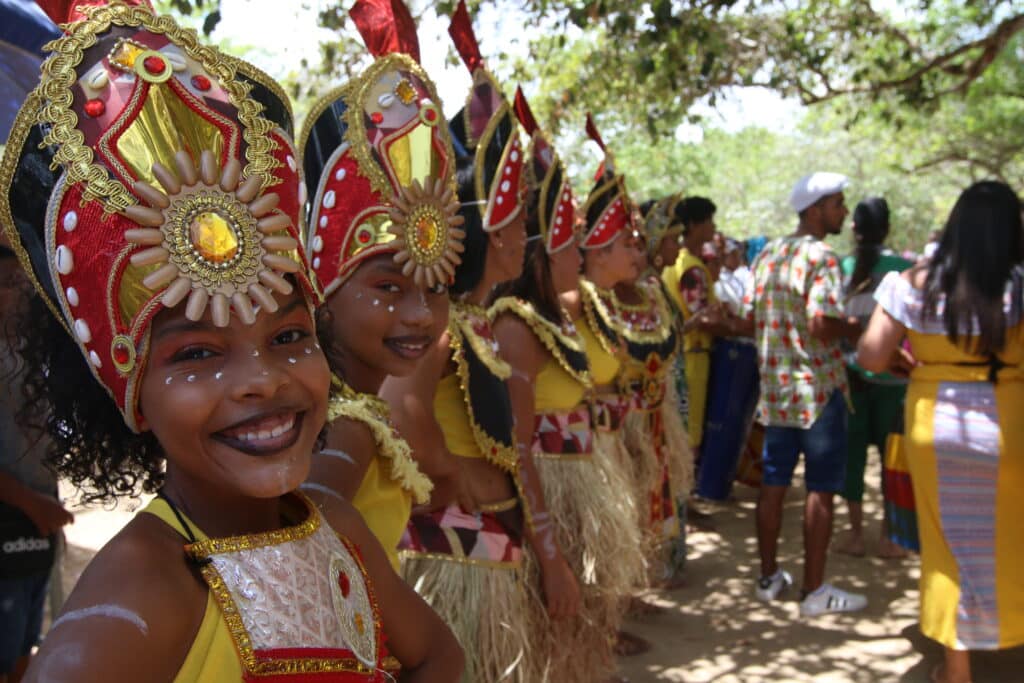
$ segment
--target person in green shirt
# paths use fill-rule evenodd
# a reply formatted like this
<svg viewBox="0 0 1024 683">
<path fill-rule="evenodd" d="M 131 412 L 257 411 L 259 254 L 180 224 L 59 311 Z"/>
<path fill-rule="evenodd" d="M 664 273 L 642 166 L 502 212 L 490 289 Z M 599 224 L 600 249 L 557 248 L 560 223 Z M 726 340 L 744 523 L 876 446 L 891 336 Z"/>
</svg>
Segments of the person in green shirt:
<svg viewBox="0 0 1024 683">
<path fill-rule="evenodd" d="M 906 381 L 886 373 L 879 374 L 867 372 L 848 353 L 847 372 L 850 382 L 853 411 L 849 417 L 846 479 L 842 495 L 847 504 L 850 528 L 837 546 L 837 551 L 861 557 L 867 551 L 863 535 L 863 511 L 864 479 L 868 446 L 874 443 L 882 452 L 888 434 L 897 429 L 904 402 Z M 889 208 L 886 200 L 880 197 L 869 197 L 858 204 L 853 215 L 853 231 L 856 242 L 855 252 L 840 263 L 846 280 L 846 313 L 859 319 L 865 326 L 875 307 L 873 292 L 887 272 L 905 270 L 914 264 L 882 246 L 890 231 Z M 880 557 L 902 557 L 905 552 L 890 540 L 884 522 L 877 552 Z"/>
</svg>

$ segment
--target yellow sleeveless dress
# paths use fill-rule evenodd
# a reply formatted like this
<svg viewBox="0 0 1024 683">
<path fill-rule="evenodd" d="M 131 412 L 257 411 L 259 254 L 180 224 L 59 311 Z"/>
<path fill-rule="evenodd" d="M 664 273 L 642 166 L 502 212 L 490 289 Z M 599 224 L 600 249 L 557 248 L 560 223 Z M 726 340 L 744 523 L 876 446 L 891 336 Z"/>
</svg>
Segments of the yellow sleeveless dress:
<svg viewBox="0 0 1024 683">
<path fill-rule="evenodd" d="M 710 353 L 714 337 L 710 334 L 699 330 L 693 330 L 684 335 L 683 346 L 689 409 L 688 428 L 692 448 L 699 448 L 702 440 L 710 371 Z M 696 312 L 681 294 L 680 285 L 683 275 L 692 268 L 697 268 L 702 272 L 708 284 L 707 301 L 712 304 L 717 301 L 710 272 L 700 258 L 683 248 L 680 252 L 676 262 L 662 270 L 661 277 L 666 290 L 682 313 L 684 321 L 689 320 Z"/>
</svg>

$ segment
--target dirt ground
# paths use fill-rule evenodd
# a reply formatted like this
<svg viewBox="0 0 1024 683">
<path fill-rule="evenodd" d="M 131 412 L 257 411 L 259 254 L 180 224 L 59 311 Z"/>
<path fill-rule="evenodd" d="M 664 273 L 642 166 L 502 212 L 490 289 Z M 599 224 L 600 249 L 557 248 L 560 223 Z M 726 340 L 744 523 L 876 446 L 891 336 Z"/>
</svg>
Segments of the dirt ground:
<svg viewBox="0 0 1024 683">
<path fill-rule="evenodd" d="M 711 530 L 690 530 L 686 586 L 670 593 L 653 593 L 646 598 L 665 609 L 661 613 L 630 621 L 626 628 L 652 642 L 649 653 L 621 660 L 621 671 L 633 683 L 742 683 L 783 682 L 861 683 L 876 682 L 925 683 L 932 668 L 941 660 L 941 648 L 921 635 L 917 627 L 918 559 L 884 560 L 871 557 L 871 542 L 877 535 L 878 501 L 878 465 L 869 470 L 865 510 L 868 521 L 869 555 L 863 559 L 831 554 L 826 575 L 833 584 L 869 595 L 869 607 L 861 613 L 804 620 L 799 617 L 796 590 L 770 606 L 753 599 L 753 584 L 757 574 L 756 541 L 753 535 L 756 490 L 738 485 L 732 501 L 712 509 Z M 93 554 L 132 517 L 131 505 L 114 510 L 81 510 L 67 532 L 68 544 L 62 586 L 68 592 Z M 973 655 L 975 683 L 1024 683 L 1024 648 Z M 802 493 L 794 489 L 787 500 L 780 554 L 781 565 L 793 574 L 799 585 L 802 552 L 801 529 Z M 840 511 L 839 525 L 845 521 Z"/>
</svg>

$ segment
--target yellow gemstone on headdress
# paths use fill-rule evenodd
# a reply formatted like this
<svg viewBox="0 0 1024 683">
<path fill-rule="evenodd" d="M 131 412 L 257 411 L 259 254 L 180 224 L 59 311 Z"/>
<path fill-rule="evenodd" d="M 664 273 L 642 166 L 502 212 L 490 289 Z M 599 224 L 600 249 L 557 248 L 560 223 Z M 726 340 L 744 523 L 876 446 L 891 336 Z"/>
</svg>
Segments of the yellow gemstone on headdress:
<svg viewBox="0 0 1024 683">
<path fill-rule="evenodd" d="M 441 234 L 442 229 L 436 217 L 428 213 L 424 213 L 416 218 L 414 226 L 414 240 L 419 251 L 423 253 L 429 253 L 433 251 L 436 246 Z"/>
<path fill-rule="evenodd" d="M 239 244 L 238 235 L 230 223 L 217 212 L 204 212 L 197 215 L 192 222 L 190 228 L 190 240 L 193 247 L 200 256 L 209 263 L 219 264 L 232 260 L 238 253 Z"/>
<path fill-rule="evenodd" d="M 109 60 L 113 65 L 126 71 L 130 71 L 134 69 L 134 65 L 137 57 L 147 50 L 146 48 L 135 43 L 127 39 L 121 39 L 109 53 Z"/>
<path fill-rule="evenodd" d="M 409 105 L 413 102 L 417 94 L 415 89 L 408 79 L 404 78 L 398 82 L 394 89 L 395 95 L 401 100 L 403 104 Z"/>
</svg>

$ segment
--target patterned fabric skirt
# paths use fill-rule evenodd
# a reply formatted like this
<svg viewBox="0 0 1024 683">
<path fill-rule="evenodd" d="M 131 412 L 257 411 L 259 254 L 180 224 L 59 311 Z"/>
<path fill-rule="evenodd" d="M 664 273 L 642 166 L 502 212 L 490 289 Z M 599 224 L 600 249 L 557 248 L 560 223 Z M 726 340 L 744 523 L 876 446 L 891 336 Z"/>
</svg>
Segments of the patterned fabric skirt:
<svg viewBox="0 0 1024 683">
<path fill-rule="evenodd" d="M 476 514 L 467 513 L 455 503 L 440 511 L 413 514 L 399 547 L 403 577 L 450 627 L 464 650 L 466 661 L 463 683 L 486 681 L 517 683 L 534 683 L 542 675 L 540 670 L 530 668 L 543 666 L 531 647 L 537 631 L 544 632 L 547 618 L 536 591 L 530 591 L 524 583 L 525 567 L 522 541 L 523 518 L 518 500 L 511 500 L 486 506 Z"/>
<path fill-rule="evenodd" d="M 1019 418 L 1024 399 L 1024 382 L 925 382 L 912 380 L 906 402 L 906 450 L 916 506 L 921 548 L 921 631 L 927 636 L 953 649 L 1000 649 L 1024 644 L 1024 528 L 1024 421 Z"/>
<path fill-rule="evenodd" d="M 539 680 L 555 683 L 589 683 L 605 679 L 616 667 L 612 649 L 615 634 L 623 618 L 626 597 L 643 580 L 643 567 L 636 511 L 630 482 L 623 477 L 621 468 L 607 465 L 615 459 L 607 454 L 608 448 L 622 443 L 618 433 L 591 431 L 589 407 L 583 406 L 569 412 L 537 415 L 535 437 L 532 448 L 548 510 L 554 524 L 556 540 L 580 583 L 583 604 L 580 615 L 575 619 L 554 623 L 543 633 L 538 632 L 537 648 L 544 653 L 545 671 Z M 540 577 L 531 576 L 532 585 L 539 585 Z M 555 433 L 554 425 L 560 425 L 561 432 Z"/>
</svg>

